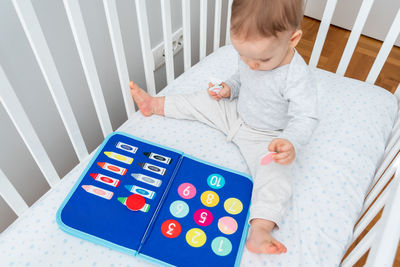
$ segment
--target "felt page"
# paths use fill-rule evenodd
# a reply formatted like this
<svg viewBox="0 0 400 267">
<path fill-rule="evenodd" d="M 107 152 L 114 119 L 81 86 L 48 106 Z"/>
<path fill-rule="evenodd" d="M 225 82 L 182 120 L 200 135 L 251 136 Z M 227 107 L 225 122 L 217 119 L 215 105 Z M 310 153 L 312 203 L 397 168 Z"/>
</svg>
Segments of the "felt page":
<svg viewBox="0 0 400 267">
<path fill-rule="evenodd" d="M 110 244 L 136 251 L 138 247 L 170 180 L 181 154 L 180 153 L 140 139 L 134 139 L 130 136 L 120 133 L 115 133 L 108 137 L 90 162 L 73 189 L 60 208 L 58 222 L 63 230 L 69 233 L 91 241 L 105 245 Z M 123 200 L 134 193 L 143 195 L 145 200 L 145 208 L 135 211 L 128 209 Z M 163 158 L 156 155 L 162 155 L 169 163 L 163 162 Z M 159 171 L 152 166 L 157 166 Z"/>
<path fill-rule="evenodd" d="M 247 231 L 248 212 L 252 190 L 252 182 L 247 175 L 228 170 L 190 157 L 184 157 L 176 176 L 175 176 L 170 189 L 156 220 L 139 253 L 173 265 L 182 266 L 234 266 L 240 257 Z"/>
</svg>

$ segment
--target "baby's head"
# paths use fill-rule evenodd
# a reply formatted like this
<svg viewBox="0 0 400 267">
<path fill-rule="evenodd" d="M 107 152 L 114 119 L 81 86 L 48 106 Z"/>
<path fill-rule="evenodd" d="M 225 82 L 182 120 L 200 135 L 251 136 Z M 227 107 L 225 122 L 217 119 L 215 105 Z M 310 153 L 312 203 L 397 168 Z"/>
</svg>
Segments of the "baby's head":
<svg viewBox="0 0 400 267">
<path fill-rule="evenodd" d="M 234 0 L 232 6 L 231 25 L 230 32 L 232 44 L 240 55 L 242 60 L 253 70 L 270 70 L 289 63 L 290 50 L 294 48 L 300 40 L 302 33 L 300 26 L 303 16 L 303 0 Z"/>
</svg>

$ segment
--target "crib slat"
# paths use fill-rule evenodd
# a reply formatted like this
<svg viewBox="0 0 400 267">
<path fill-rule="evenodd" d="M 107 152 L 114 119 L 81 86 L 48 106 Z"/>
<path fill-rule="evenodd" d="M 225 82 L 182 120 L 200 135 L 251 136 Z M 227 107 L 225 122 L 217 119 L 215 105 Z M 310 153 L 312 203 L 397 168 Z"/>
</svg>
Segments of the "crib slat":
<svg viewBox="0 0 400 267">
<path fill-rule="evenodd" d="M 222 2 L 221 0 L 215 0 L 215 7 L 214 26 L 214 42 L 213 51 L 217 50 L 219 48 L 220 44 L 220 34 L 221 20 Z"/>
<path fill-rule="evenodd" d="M 32 155 L 50 186 L 53 187 L 60 181 L 60 179 L 45 150 L 37 135 L 24 110 L 5 74 L 3 69 L 0 64 L 0 99 L 4 107 L 16 128 L 28 149 Z"/>
<path fill-rule="evenodd" d="M 374 84 L 387 58 L 399 34 L 400 30 L 400 9 L 398 9 L 396 16 L 392 24 L 379 52 L 369 73 L 367 77 L 366 82 L 373 84 Z"/>
<path fill-rule="evenodd" d="M 200 3 L 200 50 L 199 57 L 200 61 L 202 59 L 206 56 L 206 52 L 207 38 L 206 40 L 207 34 L 207 0 L 201 0 Z"/>
<path fill-rule="evenodd" d="M 385 149 L 385 152 L 383 157 L 386 158 L 388 154 L 392 149 L 396 142 L 396 141 L 400 141 L 399 139 L 400 137 L 400 120 L 397 120 L 397 121 L 394 126 L 392 130 L 391 136 L 387 145 Z M 400 114 L 397 115 L 400 116 Z"/>
<path fill-rule="evenodd" d="M 397 98 L 399 102 L 400 100 L 400 82 L 398 86 L 396 90 L 395 88 L 394 94 Z"/>
<path fill-rule="evenodd" d="M 150 38 L 148 22 L 146 6 L 146 0 L 135 0 L 136 6 L 136 12 L 138 24 L 142 54 L 146 80 L 147 90 L 151 95 L 155 95 L 156 93 L 154 72 L 154 58 L 152 52 L 150 41 Z"/>
<path fill-rule="evenodd" d="M 379 167 L 375 174 L 373 179 L 373 183 L 375 183 L 381 176 L 385 171 L 387 167 L 396 155 L 398 152 L 400 148 L 399 144 L 393 146 L 390 150 L 386 152 L 381 163 L 380 162 Z M 396 137 L 395 135 L 394 137 Z"/>
<path fill-rule="evenodd" d="M 124 49 L 120 27 L 117 9 L 116 2 L 115 0 L 103 0 L 108 27 L 117 68 L 118 75 L 126 112 L 129 119 L 133 115 L 136 110 L 130 93 L 129 82 L 129 76 Z"/>
<path fill-rule="evenodd" d="M 344 260 L 341 265 L 343 267 L 349 267 L 354 265 L 367 251 L 371 246 L 372 243 L 375 238 L 377 230 L 376 226 L 375 226 L 366 234 L 351 252 Z"/>
<path fill-rule="evenodd" d="M 385 188 L 381 195 L 379 195 L 378 199 L 371 206 L 362 218 L 355 227 L 354 229 L 353 238 L 353 243 L 375 217 L 383 207 L 385 205 L 388 195 L 388 188 Z"/>
<path fill-rule="evenodd" d="M 94 104 L 97 115 L 102 129 L 103 135 L 105 137 L 112 132 L 112 128 L 110 120 L 99 79 L 90 45 L 79 4 L 77 0 L 64 0 L 64 4 L 66 11 L 77 47 L 84 71 L 88 84 Z"/>
<path fill-rule="evenodd" d="M 315 67 L 317 66 L 320 56 L 329 28 L 332 17 L 337 3 L 337 0 L 328 0 L 326 4 L 322 19 L 319 28 L 317 36 L 312 52 L 309 64 L 310 66 Z"/>
<path fill-rule="evenodd" d="M 372 6 L 375 0 L 363 0 L 356 19 L 349 38 L 342 56 L 338 67 L 336 73 L 343 75 L 346 71 L 360 36 L 363 28 Z"/>
<path fill-rule="evenodd" d="M 230 27 L 231 13 L 231 9 L 233 0 L 229 0 L 228 7 L 227 19 L 226 24 L 226 32 L 225 45 L 227 45 L 231 43 L 230 40 Z"/>
<path fill-rule="evenodd" d="M 398 158 L 395 164 L 397 168 L 396 174 L 392 183 L 389 197 L 381 218 L 376 227 L 378 228 L 378 234 L 371 248 L 367 261 L 366 266 L 392 266 L 398 245 L 400 234 L 400 213 L 398 212 L 400 209 L 400 172 L 399 168 L 400 164 L 400 158 Z"/>
<path fill-rule="evenodd" d="M 59 74 L 41 28 L 40 24 L 30 0 L 13 0 L 14 6 L 25 33 L 28 39 L 39 66 L 42 72 L 61 117 L 80 162 L 88 156 L 88 152 L 78 125 L 69 102 Z"/>
<path fill-rule="evenodd" d="M 25 201 L 24 200 L 7 178 L 2 170 L 0 168 L 0 194 L 6 202 L 17 215 L 18 216 L 20 216 L 23 212 L 29 208 Z"/>
<path fill-rule="evenodd" d="M 172 38 L 171 13 L 170 0 L 160 0 L 161 4 L 162 22 L 164 45 L 165 56 L 166 68 L 167 83 L 170 84 L 174 79 L 174 66 L 173 55 Z"/>
<path fill-rule="evenodd" d="M 384 161 L 381 165 L 383 175 L 381 177 L 377 171 L 377 175 L 374 178 L 371 184 L 372 186 L 365 199 L 363 208 L 361 213 L 364 213 L 374 200 L 379 194 L 390 179 L 393 175 L 395 173 L 396 167 L 393 163 L 388 166 L 391 161 L 394 158 L 393 154 L 397 155 L 394 161 L 398 158 L 400 157 L 400 154 L 396 154 L 398 153 L 400 144 L 397 144 L 394 148 L 393 150 Z M 386 166 L 387 166 L 389 167 L 385 170 Z"/>
<path fill-rule="evenodd" d="M 191 25 L 190 20 L 190 0 L 182 0 L 182 14 L 183 34 L 183 40 L 184 60 L 184 70 L 187 71 L 191 66 L 191 33 L 190 29 Z"/>
<path fill-rule="evenodd" d="M 400 148 L 400 143 L 398 142 L 394 142 L 390 149 L 391 150 L 385 151 L 382 162 L 378 165 L 380 166 L 376 172 L 375 176 L 374 177 L 373 182 L 374 184 L 385 171 L 388 166 L 395 157 L 398 152 L 399 152 Z M 394 134 L 391 138 L 395 140 L 394 141 L 398 140 L 400 134 L 399 129 L 400 125 L 399 124 L 399 120 L 397 120 L 397 122 L 394 127 L 392 131 Z M 390 143 L 389 143 L 387 147 L 389 147 Z M 393 142 L 391 139 L 391 143 Z M 400 111 L 399 114 L 400 116 Z"/>
</svg>

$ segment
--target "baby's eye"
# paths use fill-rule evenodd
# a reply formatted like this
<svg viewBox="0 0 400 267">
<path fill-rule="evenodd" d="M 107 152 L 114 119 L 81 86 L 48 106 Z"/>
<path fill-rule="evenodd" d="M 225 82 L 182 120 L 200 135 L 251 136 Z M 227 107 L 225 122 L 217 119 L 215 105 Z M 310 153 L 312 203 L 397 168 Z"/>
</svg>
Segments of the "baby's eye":
<svg viewBox="0 0 400 267">
<path fill-rule="evenodd" d="M 259 61 L 263 62 L 267 62 L 271 59 L 269 58 L 267 59 L 262 59 Z"/>
</svg>

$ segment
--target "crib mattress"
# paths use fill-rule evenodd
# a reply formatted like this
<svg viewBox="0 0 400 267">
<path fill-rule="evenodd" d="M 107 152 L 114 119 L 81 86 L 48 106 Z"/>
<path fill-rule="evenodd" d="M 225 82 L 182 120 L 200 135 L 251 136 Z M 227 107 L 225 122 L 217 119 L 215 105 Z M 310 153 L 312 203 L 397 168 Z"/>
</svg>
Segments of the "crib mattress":
<svg viewBox="0 0 400 267">
<path fill-rule="evenodd" d="M 353 226 L 361 210 L 364 196 L 384 151 L 385 144 L 389 136 L 397 114 L 397 102 L 394 96 L 381 88 L 351 79 L 346 78 L 315 68 L 313 72 L 318 92 L 320 122 L 308 146 L 298 153 L 292 172 L 293 186 L 293 194 L 287 213 L 279 230 L 273 233 L 276 238 L 284 243 L 288 249 L 287 253 L 282 255 L 256 255 L 245 250 L 241 262 L 241 266 L 338 266 L 351 238 Z M 74 168 L 57 186 L 47 193 L 2 234 L 0 240 L 0 261 L 2 266 L 151 266 L 151 264 L 135 257 L 94 244 L 69 235 L 60 230 L 56 223 L 56 211 L 89 161 L 89 158 Z M 170 147 L 177 149 L 201 159 L 242 172 L 249 173 L 245 162 L 236 146 L 228 142 L 221 132 L 195 121 L 182 121 L 156 116 L 146 118 L 137 113 L 118 130 Z M 237 54 L 230 45 L 219 49 L 179 77 L 163 90 L 162 94 L 187 93 L 206 88 L 210 78 L 226 79 L 233 73 L 237 64 Z"/>
</svg>

